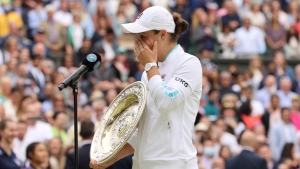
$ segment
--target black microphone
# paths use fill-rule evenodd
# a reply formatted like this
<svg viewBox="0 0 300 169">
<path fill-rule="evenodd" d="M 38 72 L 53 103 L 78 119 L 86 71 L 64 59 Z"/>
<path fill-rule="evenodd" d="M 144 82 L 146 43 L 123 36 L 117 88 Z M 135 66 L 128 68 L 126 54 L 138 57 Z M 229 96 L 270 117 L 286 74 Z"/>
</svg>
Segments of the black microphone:
<svg viewBox="0 0 300 169">
<path fill-rule="evenodd" d="M 73 73 L 63 81 L 59 87 L 58 87 L 60 91 L 69 86 L 71 86 L 71 87 L 76 84 L 80 77 L 81 76 L 85 73 L 88 72 L 90 72 L 99 67 L 101 62 L 101 56 L 97 53 L 94 52 L 87 55 L 85 59 L 82 61 L 82 65 Z"/>
</svg>

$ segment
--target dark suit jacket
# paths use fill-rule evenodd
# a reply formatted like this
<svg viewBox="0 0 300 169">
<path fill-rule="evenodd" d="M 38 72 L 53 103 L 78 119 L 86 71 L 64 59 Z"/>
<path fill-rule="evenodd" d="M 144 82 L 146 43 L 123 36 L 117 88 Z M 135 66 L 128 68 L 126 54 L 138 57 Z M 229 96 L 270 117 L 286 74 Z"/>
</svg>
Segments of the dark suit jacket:
<svg viewBox="0 0 300 169">
<path fill-rule="evenodd" d="M 90 150 L 91 144 L 85 144 L 87 145 L 83 145 L 80 149 L 79 147 L 79 164 L 78 168 L 81 169 L 90 169 L 89 165 L 90 161 Z M 73 152 L 69 154 L 68 153 L 66 160 L 65 169 L 75 169 L 75 153 Z"/>
<path fill-rule="evenodd" d="M 255 154 L 252 152 L 248 150 L 241 150 L 243 151 L 239 154 L 233 157 L 229 158 L 226 162 L 226 169 L 267 169 L 267 164 L 265 160 L 265 159 L 259 157 Z"/>
</svg>

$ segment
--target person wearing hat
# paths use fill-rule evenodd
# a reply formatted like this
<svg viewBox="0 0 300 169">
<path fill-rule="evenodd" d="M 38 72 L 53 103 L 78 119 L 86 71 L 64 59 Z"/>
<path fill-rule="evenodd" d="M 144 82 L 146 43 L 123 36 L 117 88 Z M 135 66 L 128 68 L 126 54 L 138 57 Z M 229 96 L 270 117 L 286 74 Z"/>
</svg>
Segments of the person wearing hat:
<svg viewBox="0 0 300 169">
<path fill-rule="evenodd" d="M 202 69 L 198 58 L 192 55 L 185 53 L 181 46 L 177 43 L 179 36 L 187 30 L 189 24 L 177 13 L 171 13 L 163 7 L 156 6 L 152 6 L 143 11 L 137 18 L 135 22 L 121 25 L 122 30 L 126 33 L 133 33 L 138 35 L 135 44 L 134 52 L 138 60 L 145 68 L 142 78 L 142 82 L 146 84 L 148 91 L 146 105 L 142 116 L 139 122 L 138 129 L 130 138 L 127 143 L 113 159 L 102 165 L 98 164 L 95 159 L 91 159 L 90 168 L 106 168 L 120 159 L 134 153 L 132 169 L 198 169 L 197 160 L 197 152 L 192 142 L 192 138 L 195 120 L 199 106 L 202 89 Z"/>
</svg>

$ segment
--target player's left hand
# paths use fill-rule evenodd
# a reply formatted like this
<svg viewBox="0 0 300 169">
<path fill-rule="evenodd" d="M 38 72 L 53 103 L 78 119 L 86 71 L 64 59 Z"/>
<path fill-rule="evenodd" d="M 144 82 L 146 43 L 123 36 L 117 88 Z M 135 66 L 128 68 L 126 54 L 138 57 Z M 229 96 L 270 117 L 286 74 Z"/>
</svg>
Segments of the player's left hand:
<svg viewBox="0 0 300 169">
<path fill-rule="evenodd" d="M 157 61 L 157 41 L 154 42 L 153 49 L 150 49 L 148 45 L 141 39 L 137 39 L 135 43 L 135 47 L 134 52 L 136 56 L 140 63 L 144 66 L 148 63 L 155 62 Z"/>
</svg>

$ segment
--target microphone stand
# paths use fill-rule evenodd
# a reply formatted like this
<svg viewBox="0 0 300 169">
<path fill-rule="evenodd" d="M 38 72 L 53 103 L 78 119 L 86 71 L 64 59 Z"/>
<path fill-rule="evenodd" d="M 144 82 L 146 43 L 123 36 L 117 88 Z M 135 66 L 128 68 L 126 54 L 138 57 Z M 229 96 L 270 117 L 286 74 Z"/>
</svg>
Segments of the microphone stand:
<svg viewBox="0 0 300 169">
<path fill-rule="evenodd" d="M 77 82 L 75 83 L 70 87 L 73 89 L 74 103 L 74 131 L 75 147 L 75 169 L 78 169 L 79 165 L 79 161 L 78 146 L 78 114 L 77 110 L 78 112 L 77 106 L 78 102 L 77 104 L 78 89 L 78 85 L 77 85 L 78 83 Z"/>
</svg>

